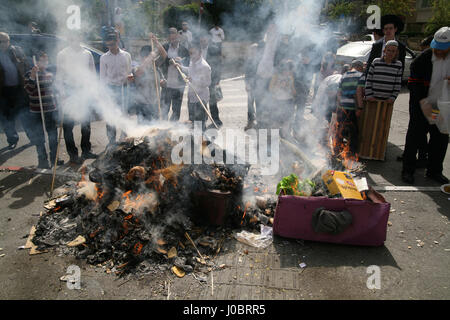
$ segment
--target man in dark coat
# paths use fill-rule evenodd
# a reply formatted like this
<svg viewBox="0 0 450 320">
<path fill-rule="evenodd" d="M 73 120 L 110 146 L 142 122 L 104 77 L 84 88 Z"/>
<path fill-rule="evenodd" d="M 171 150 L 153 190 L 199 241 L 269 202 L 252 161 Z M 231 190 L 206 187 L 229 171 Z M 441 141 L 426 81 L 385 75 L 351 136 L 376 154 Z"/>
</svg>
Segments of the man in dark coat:
<svg viewBox="0 0 450 320">
<path fill-rule="evenodd" d="M 7 137 L 7 141 L 11 150 L 16 147 L 19 137 L 15 127 L 15 121 L 17 116 L 26 105 L 26 101 L 24 87 L 24 76 L 29 67 L 27 64 L 26 58 L 20 47 L 10 45 L 10 39 L 8 34 L 0 32 L 0 122 Z M 24 130 L 28 129 L 24 123 Z"/>
<path fill-rule="evenodd" d="M 429 178 L 442 184 L 450 182 L 443 174 L 443 163 L 448 145 L 449 135 L 441 133 L 435 124 L 431 125 L 425 117 L 421 107 L 421 103 L 430 105 L 434 108 L 439 97 L 443 86 L 443 81 L 446 79 L 450 81 L 450 28 L 444 27 L 437 32 L 431 44 L 431 48 L 424 51 L 415 59 L 411 65 L 411 75 L 408 81 L 408 86 L 410 90 L 410 119 L 406 139 L 403 160 L 402 181 L 409 184 L 414 183 L 414 174 L 416 166 L 416 156 L 420 143 L 420 138 L 429 131 L 430 137 L 428 152 L 428 161 L 426 175 Z"/>
<path fill-rule="evenodd" d="M 400 42 L 396 39 L 396 35 L 400 33 L 403 29 L 404 25 L 400 18 L 394 15 L 386 15 L 381 18 L 381 26 L 385 36 L 373 44 L 370 55 L 367 62 L 367 66 L 370 66 L 375 58 L 381 58 L 383 53 L 386 42 L 390 40 L 395 40 L 399 43 L 398 50 L 399 54 L 397 60 L 401 61 L 403 66 L 403 71 L 405 66 L 406 50 L 406 46 Z M 366 73 L 367 74 L 369 68 L 367 68 Z"/>
<path fill-rule="evenodd" d="M 219 116 L 219 112 L 217 104 L 218 100 L 220 100 L 220 97 L 218 97 L 218 91 L 216 91 L 216 87 L 220 85 L 222 66 L 222 56 L 220 47 L 216 44 L 211 41 L 208 34 L 202 34 L 200 37 L 201 53 L 203 58 L 204 58 L 211 68 L 211 75 L 210 96 L 209 107 L 212 117 L 214 121 L 219 127 L 223 124 Z"/>
</svg>

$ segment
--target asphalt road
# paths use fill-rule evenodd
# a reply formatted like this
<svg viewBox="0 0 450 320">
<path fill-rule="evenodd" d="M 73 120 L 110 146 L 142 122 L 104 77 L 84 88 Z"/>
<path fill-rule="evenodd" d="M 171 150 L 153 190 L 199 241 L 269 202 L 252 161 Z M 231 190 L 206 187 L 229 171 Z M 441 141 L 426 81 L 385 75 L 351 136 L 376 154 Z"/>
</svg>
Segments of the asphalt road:
<svg viewBox="0 0 450 320">
<path fill-rule="evenodd" d="M 2 170 L 0 177 L 0 299 L 226 299 L 450 299 L 450 240 L 449 235 L 450 197 L 438 191 L 395 192 L 387 191 L 382 193 L 392 207 L 385 246 L 372 248 L 297 241 L 277 238 L 268 249 L 254 249 L 232 239 L 227 241 L 222 254 L 217 257 L 217 263 L 226 265 L 222 271 L 214 272 L 214 291 L 211 276 L 203 283 L 189 275 L 181 279 L 166 271 L 159 271 L 140 278 L 119 279 L 101 267 L 90 266 L 70 256 L 65 256 L 52 252 L 30 256 L 27 250 L 18 250 L 24 244 L 31 227 L 36 223 L 51 182 L 51 175 Z M 395 158 L 402 153 L 408 121 L 408 93 L 403 91 L 395 103 L 386 161 L 365 161 L 369 172 L 369 182 L 373 187 L 402 186 L 400 178 L 401 165 Z M 222 82 L 224 99 L 219 105 L 224 126 L 243 128 L 246 123 L 246 96 L 242 79 Z M 0 167 L 34 166 L 37 162 L 35 148 L 31 146 L 22 131 L 16 150 L 5 150 L 6 140 L 4 134 L 0 134 Z M 71 290 L 59 278 L 66 274 L 69 265 L 78 265 L 81 269 L 81 290 Z M 92 126 L 92 144 L 94 153 L 103 152 L 106 140 L 105 123 L 95 122 Z M 380 268 L 380 289 L 367 288 L 368 267 L 374 265 Z M 416 175 L 416 186 L 435 187 L 439 185 L 423 177 L 424 171 L 419 169 Z M 61 167 L 57 186 L 64 182 L 63 175 L 74 171 L 68 167 Z M 448 152 L 444 165 L 444 174 L 450 177 L 450 156 Z M 187 110 L 183 103 L 182 120 L 187 118 Z M 76 141 L 79 141 L 79 126 L 75 126 Z M 64 144 L 62 158 L 68 160 Z M 298 263 L 306 263 L 306 268 L 300 268 Z"/>
</svg>

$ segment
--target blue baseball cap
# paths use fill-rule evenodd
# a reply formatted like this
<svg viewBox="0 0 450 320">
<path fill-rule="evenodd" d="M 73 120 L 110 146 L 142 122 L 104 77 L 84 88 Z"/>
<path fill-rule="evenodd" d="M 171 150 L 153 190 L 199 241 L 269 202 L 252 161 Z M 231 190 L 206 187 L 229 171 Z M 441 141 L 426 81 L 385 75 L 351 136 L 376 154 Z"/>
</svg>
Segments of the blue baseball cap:
<svg viewBox="0 0 450 320">
<path fill-rule="evenodd" d="M 448 27 L 441 27 L 435 34 L 430 46 L 435 49 L 442 50 L 446 50 L 450 48 L 450 28 Z"/>
</svg>

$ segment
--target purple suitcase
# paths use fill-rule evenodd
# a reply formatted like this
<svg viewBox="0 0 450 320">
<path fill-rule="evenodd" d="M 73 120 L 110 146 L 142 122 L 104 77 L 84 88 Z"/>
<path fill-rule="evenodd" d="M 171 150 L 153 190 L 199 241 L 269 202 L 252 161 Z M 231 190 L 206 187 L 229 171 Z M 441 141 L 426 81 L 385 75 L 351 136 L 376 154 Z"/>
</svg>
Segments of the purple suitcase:
<svg viewBox="0 0 450 320">
<path fill-rule="evenodd" d="M 375 201 L 363 200 L 357 200 L 338 198 L 316 197 L 306 197 L 283 195 L 279 196 L 274 219 L 273 228 L 273 233 L 282 237 L 289 238 L 343 244 L 369 246 L 379 246 L 383 245 L 386 239 L 387 225 L 390 209 L 390 203 L 387 203 L 381 195 L 371 190 L 369 197 Z M 347 210 L 352 216 L 352 224 L 345 229 L 342 233 L 335 235 L 324 233 L 317 233 L 313 230 L 312 223 L 312 216 L 314 211 L 321 207 L 333 211 L 338 211 Z"/>
</svg>

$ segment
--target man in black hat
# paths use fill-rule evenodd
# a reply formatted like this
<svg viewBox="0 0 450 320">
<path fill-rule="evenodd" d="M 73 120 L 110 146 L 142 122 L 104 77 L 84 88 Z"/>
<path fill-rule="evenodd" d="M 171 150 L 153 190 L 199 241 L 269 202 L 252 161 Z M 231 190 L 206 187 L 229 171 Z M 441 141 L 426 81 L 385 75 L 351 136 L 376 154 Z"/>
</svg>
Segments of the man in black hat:
<svg viewBox="0 0 450 320">
<path fill-rule="evenodd" d="M 406 46 L 395 38 L 395 36 L 403 31 L 404 25 L 402 21 L 398 16 L 392 15 L 386 15 L 381 18 L 381 27 L 385 36 L 373 44 L 369 58 L 367 62 L 367 66 L 370 66 L 375 58 L 381 58 L 383 54 L 386 43 L 391 40 L 396 40 L 398 43 L 398 56 L 397 60 L 401 61 L 403 66 L 403 71 L 405 66 Z M 369 68 L 367 68 L 366 73 L 367 74 Z"/>
</svg>

